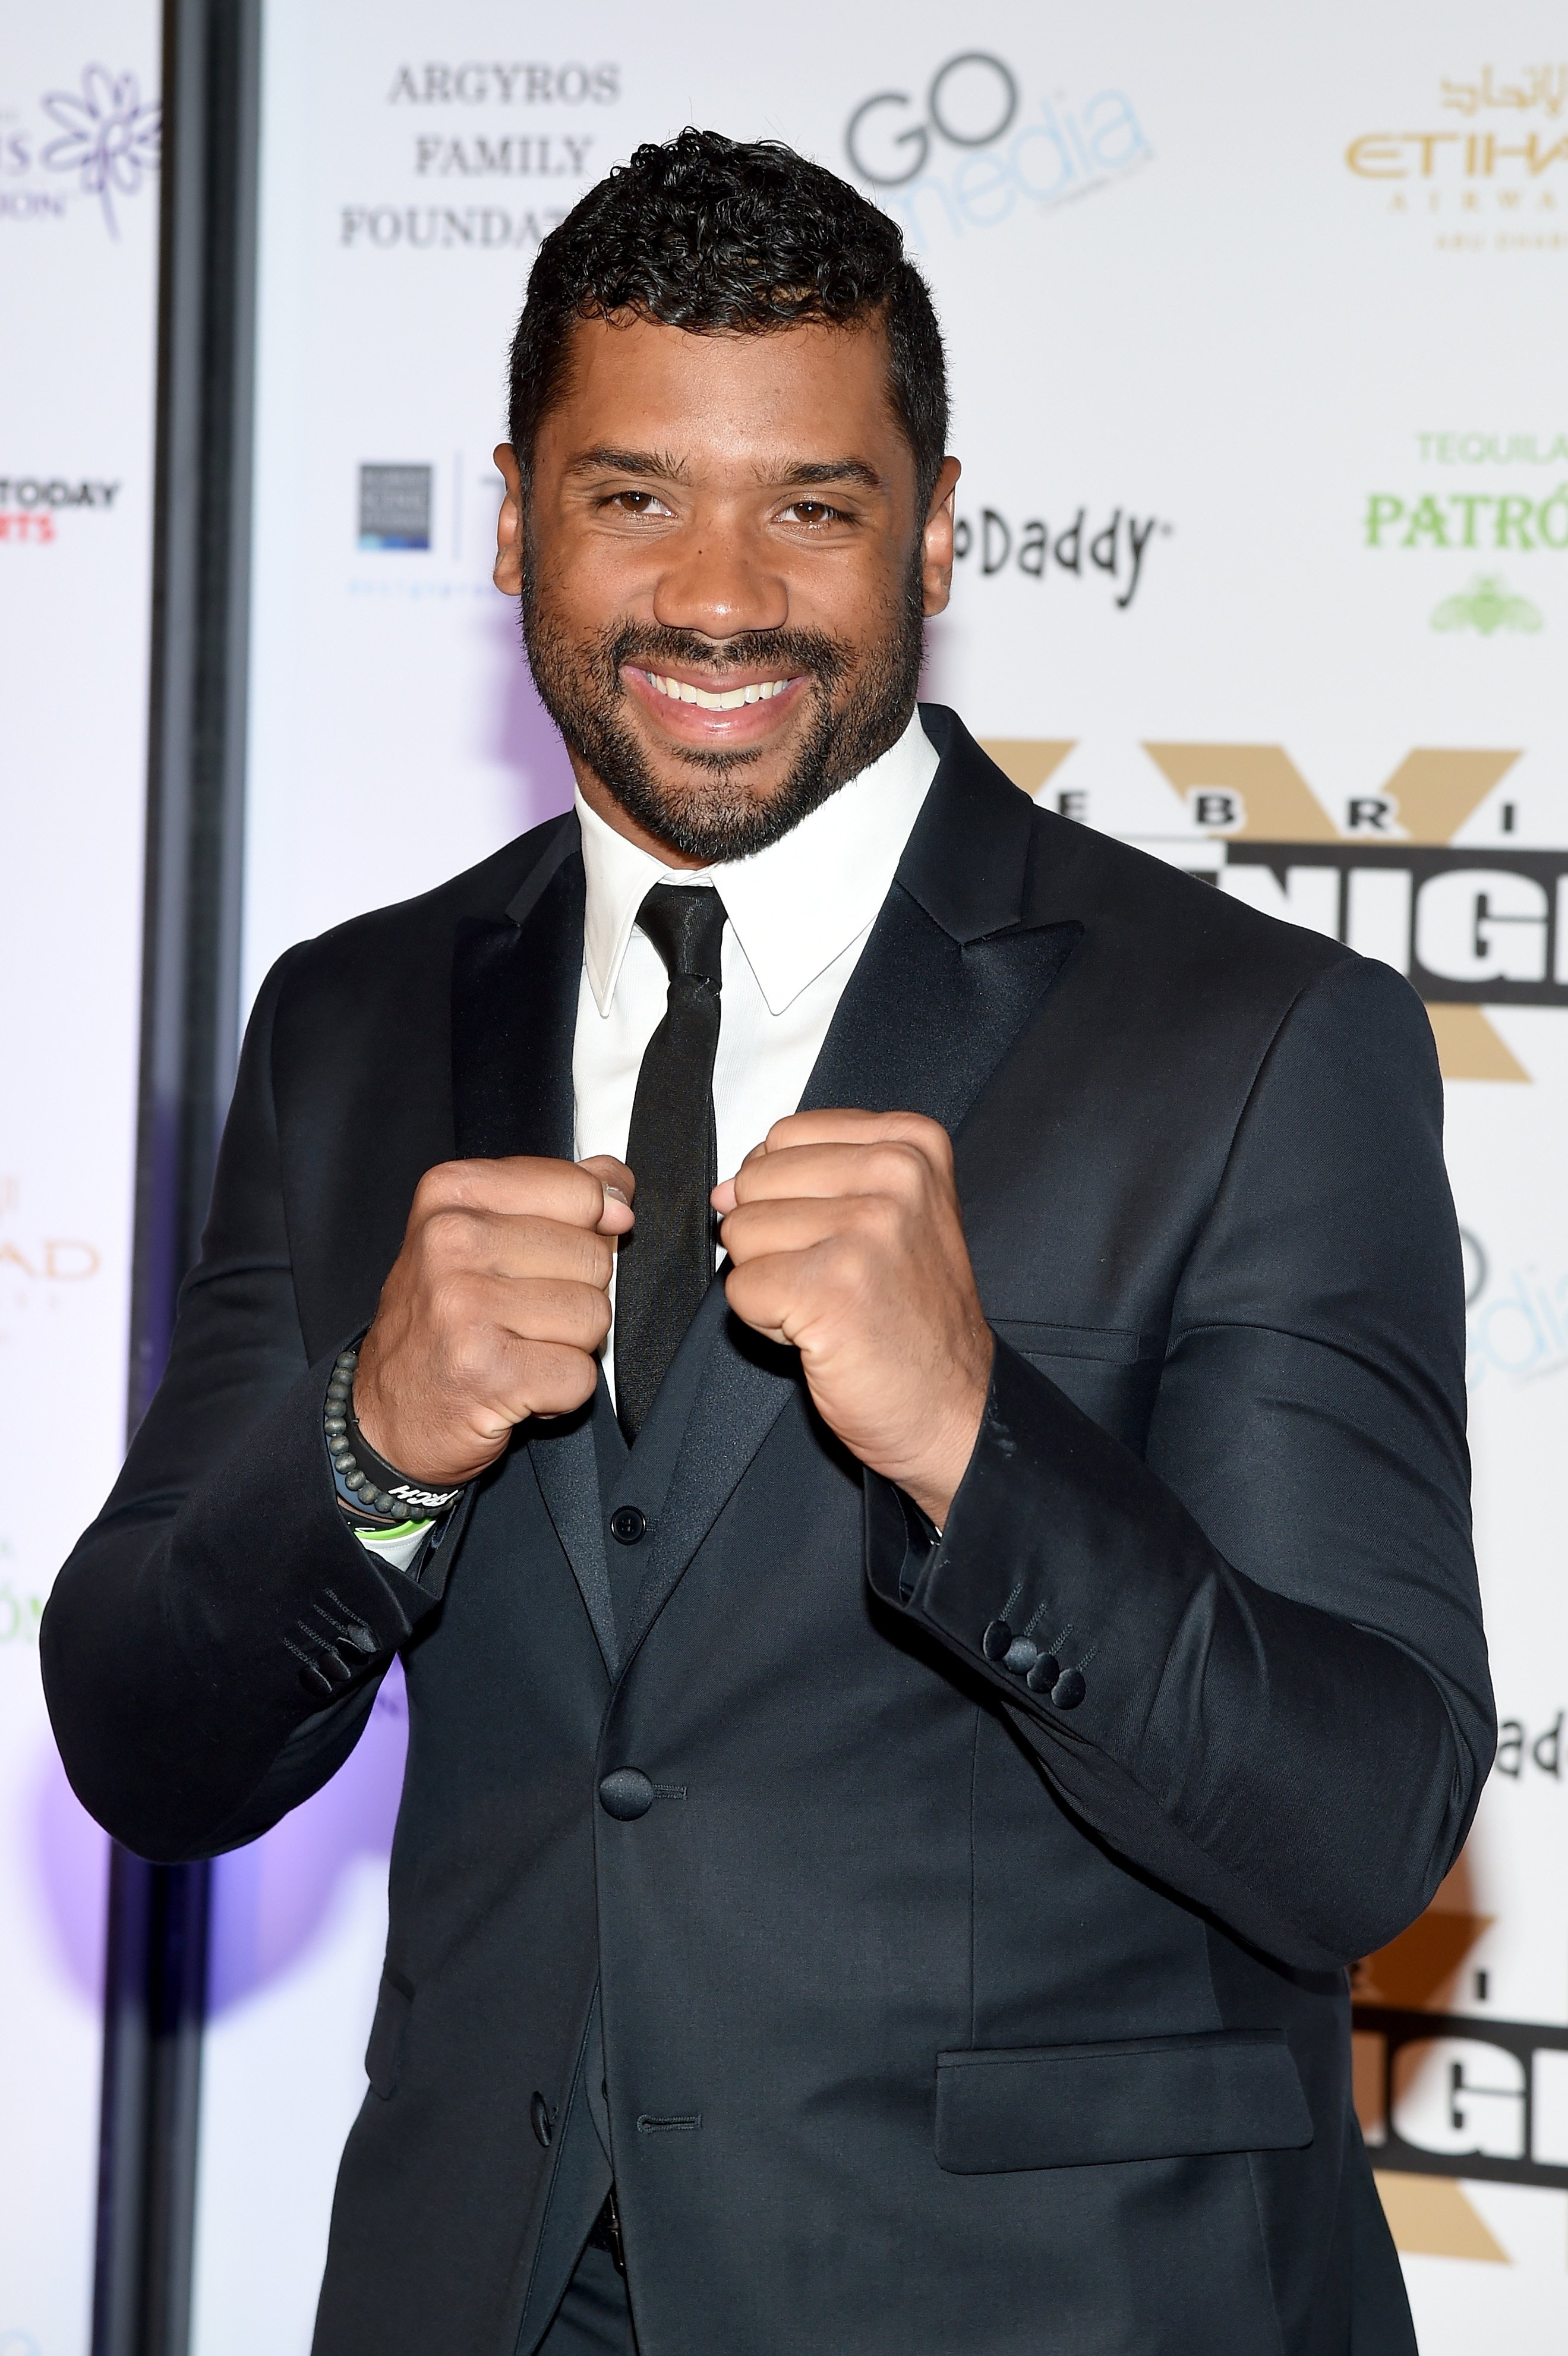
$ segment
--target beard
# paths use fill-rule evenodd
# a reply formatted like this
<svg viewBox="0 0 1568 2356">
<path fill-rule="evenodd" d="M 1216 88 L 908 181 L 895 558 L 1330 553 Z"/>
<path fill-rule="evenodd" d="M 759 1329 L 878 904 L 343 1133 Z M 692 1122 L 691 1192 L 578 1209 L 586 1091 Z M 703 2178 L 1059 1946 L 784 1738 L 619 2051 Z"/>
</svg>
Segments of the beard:
<svg viewBox="0 0 1568 2356">
<path fill-rule="evenodd" d="M 655 624 L 619 626 L 586 641 L 571 639 L 552 617 L 531 565 L 525 561 L 521 605 L 524 640 L 536 688 L 570 750 L 592 771 L 624 810 L 657 841 L 704 864 L 744 858 L 776 842 L 894 744 L 906 727 L 917 692 L 924 637 L 919 543 L 901 590 L 883 608 L 881 633 L 869 648 L 856 647 L 820 632 L 788 629 L 741 632 L 724 641 Z M 756 668 L 770 676 L 805 674 L 811 681 L 804 737 L 785 778 L 765 796 L 755 788 L 752 775 L 768 747 L 725 752 L 671 746 L 668 755 L 677 773 L 667 780 L 656 772 L 625 717 L 624 663 L 651 670 Z"/>
</svg>

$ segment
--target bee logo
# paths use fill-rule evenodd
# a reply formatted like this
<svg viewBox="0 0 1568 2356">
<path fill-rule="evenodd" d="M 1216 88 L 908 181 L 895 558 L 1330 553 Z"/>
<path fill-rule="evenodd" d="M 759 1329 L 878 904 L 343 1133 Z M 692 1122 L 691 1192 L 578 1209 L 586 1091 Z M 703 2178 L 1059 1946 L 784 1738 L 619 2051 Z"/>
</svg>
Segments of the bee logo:
<svg viewBox="0 0 1568 2356">
<path fill-rule="evenodd" d="M 1488 637 L 1499 628 L 1533 633 L 1542 628 L 1542 616 L 1530 600 L 1509 593 L 1500 576 L 1479 575 L 1464 593 L 1443 601 L 1431 616 L 1431 627 L 1442 630 L 1473 628 Z"/>
</svg>

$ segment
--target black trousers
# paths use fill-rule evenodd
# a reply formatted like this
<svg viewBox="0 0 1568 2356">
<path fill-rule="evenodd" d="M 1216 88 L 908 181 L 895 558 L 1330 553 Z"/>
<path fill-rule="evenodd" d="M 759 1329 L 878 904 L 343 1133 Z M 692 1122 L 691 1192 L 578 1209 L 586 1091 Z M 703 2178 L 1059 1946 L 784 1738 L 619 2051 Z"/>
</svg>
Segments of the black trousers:
<svg viewBox="0 0 1568 2356">
<path fill-rule="evenodd" d="M 592 2246 L 584 2249 L 556 2314 L 537 2351 L 537 2356 L 637 2356 L 624 2282 L 607 2252 Z"/>
</svg>

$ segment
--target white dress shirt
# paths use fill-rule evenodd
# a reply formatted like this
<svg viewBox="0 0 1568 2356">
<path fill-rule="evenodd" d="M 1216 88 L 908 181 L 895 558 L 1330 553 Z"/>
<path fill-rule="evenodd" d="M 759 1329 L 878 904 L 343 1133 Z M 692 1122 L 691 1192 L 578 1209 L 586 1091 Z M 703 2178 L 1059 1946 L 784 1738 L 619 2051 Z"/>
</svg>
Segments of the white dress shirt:
<svg viewBox="0 0 1568 2356">
<path fill-rule="evenodd" d="M 635 921 L 646 892 L 658 882 L 718 888 L 727 915 L 721 954 L 720 1023 L 713 1078 L 718 1175 L 729 1178 L 776 1120 L 795 1109 L 934 776 L 939 760 L 915 714 L 897 744 L 776 842 L 752 856 L 698 870 L 672 869 L 624 837 L 576 796 L 586 874 L 584 954 L 573 1051 L 577 1157 L 605 1153 L 624 1160 L 637 1077 L 645 1051 L 666 1011 L 668 975 L 660 956 Z M 603 1355 L 607 1377 L 613 1385 L 613 1334 Z"/>
</svg>

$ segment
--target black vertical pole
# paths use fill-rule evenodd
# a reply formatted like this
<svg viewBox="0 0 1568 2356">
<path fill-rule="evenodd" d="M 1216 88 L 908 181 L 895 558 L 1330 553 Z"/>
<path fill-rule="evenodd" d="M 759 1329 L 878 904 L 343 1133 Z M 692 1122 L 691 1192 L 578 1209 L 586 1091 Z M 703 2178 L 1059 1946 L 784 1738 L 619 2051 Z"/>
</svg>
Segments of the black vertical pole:
<svg viewBox="0 0 1568 2356">
<path fill-rule="evenodd" d="M 152 667 L 141 1064 L 129 1422 L 135 1430 L 167 1357 L 179 1284 L 197 1257 L 219 1134 L 233 1081 L 239 1006 L 261 0 L 165 0 Z M 115 1847 L 111 1858 L 93 2356 L 187 2356 L 190 2320 L 200 2061 L 208 1944 L 208 1867 L 151 1865 Z"/>
</svg>

